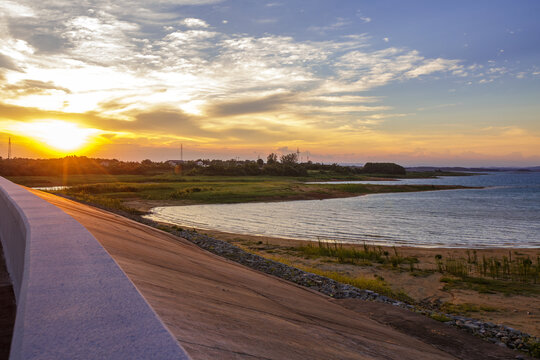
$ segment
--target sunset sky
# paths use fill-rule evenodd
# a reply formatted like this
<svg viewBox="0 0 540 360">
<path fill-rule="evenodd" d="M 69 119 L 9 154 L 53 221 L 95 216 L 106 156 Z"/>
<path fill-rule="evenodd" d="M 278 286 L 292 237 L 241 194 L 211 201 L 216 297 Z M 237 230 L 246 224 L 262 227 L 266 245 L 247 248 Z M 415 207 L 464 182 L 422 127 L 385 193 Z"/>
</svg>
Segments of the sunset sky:
<svg viewBox="0 0 540 360">
<path fill-rule="evenodd" d="M 301 0 L 273 1 L 197 0 L 83 0 L 1 0 L 0 5 L 0 156 L 7 157 L 7 138 L 12 137 L 14 157 L 55 157 L 73 154 L 128 160 L 157 160 L 178 159 L 182 143 L 185 158 L 257 159 L 271 152 L 286 153 L 300 149 L 303 159 L 327 162 L 393 161 L 405 165 L 540 165 L 540 0 L 413 1 Z"/>
</svg>

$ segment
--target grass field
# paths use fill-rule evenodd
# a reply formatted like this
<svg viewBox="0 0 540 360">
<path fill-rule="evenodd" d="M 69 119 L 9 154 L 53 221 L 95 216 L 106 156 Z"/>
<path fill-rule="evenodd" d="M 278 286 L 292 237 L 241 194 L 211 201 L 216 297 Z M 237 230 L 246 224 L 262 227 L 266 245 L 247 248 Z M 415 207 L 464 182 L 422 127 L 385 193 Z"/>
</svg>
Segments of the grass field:
<svg viewBox="0 0 540 360">
<path fill-rule="evenodd" d="M 114 208 L 126 210 L 125 202 L 164 201 L 172 205 L 206 204 L 319 199 L 346 197 L 377 193 L 423 191 L 462 188 L 457 186 L 344 184 L 320 184 L 306 183 L 328 178 L 329 174 L 314 174 L 306 178 L 259 176 L 182 176 L 171 174 L 162 174 L 153 176 L 135 175 L 74 175 L 67 178 L 30 176 L 26 177 L 13 177 L 9 179 L 24 186 L 52 186 L 65 185 L 70 187 L 58 192 L 86 202 L 90 202 Z M 355 180 L 373 179 L 373 176 L 355 176 Z M 338 175 L 332 175 L 332 179 L 339 179 Z M 345 177 L 350 180 L 350 176 Z"/>
</svg>

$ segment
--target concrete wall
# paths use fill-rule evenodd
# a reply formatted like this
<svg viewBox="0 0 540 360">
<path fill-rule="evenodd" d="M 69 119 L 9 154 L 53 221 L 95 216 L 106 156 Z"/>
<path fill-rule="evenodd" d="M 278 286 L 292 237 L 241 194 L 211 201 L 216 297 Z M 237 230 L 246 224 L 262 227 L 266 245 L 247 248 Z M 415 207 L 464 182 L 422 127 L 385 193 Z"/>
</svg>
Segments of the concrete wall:
<svg viewBox="0 0 540 360">
<path fill-rule="evenodd" d="M 190 359 L 173 337 L 124 273 L 93 236 L 80 224 L 59 209 L 18 186 L 0 177 L 0 237 L 6 258 L 6 264 L 13 282 L 17 305 L 17 312 L 10 359 Z"/>
</svg>

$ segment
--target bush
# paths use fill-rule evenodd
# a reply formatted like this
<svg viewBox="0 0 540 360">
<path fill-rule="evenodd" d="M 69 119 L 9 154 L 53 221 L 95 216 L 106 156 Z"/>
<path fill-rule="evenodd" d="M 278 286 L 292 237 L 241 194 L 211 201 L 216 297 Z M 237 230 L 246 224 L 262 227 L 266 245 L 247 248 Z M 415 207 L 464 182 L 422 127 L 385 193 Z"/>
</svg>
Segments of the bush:
<svg viewBox="0 0 540 360">
<path fill-rule="evenodd" d="M 369 162 L 364 165 L 363 170 L 364 173 L 378 174 L 401 175 L 405 175 L 407 171 L 403 167 L 397 164 L 393 163 L 373 163 Z"/>
</svg>

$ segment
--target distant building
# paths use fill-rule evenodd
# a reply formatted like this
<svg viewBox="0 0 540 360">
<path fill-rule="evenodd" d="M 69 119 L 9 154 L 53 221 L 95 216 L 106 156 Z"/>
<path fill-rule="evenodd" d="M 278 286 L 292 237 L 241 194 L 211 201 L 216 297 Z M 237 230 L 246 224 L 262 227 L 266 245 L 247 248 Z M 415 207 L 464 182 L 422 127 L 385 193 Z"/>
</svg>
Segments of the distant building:
<svg viewBox="0 0 540 360">
<path fill-rule="evenodd" d="M 167 160 L 166 163 L 172 166 L 182 165 L 188 163 L 188 161 L 182 160 Z M 197 160 L 195 161 L 189 161 L 190 165 L 194 164 L 197 166 L 203 167 L 207 167 L 210 166 L 201 160 Z"/>
<path fill-rule="evenodd" d="M 185 163 L 184 160 L 167 160 L 166 163 L 172 166 L 180 165 Z"/>
</svg>

